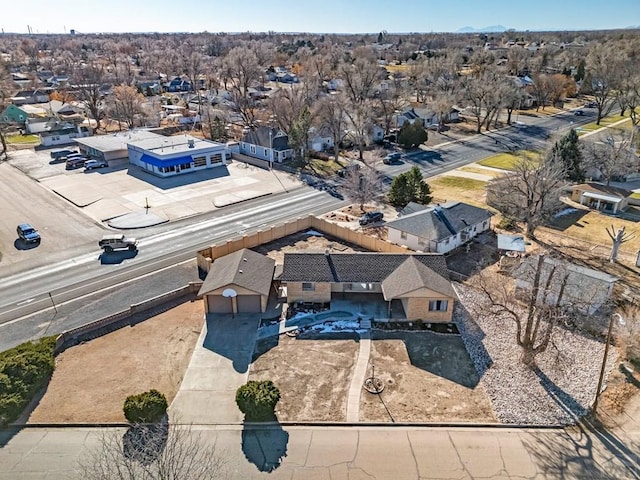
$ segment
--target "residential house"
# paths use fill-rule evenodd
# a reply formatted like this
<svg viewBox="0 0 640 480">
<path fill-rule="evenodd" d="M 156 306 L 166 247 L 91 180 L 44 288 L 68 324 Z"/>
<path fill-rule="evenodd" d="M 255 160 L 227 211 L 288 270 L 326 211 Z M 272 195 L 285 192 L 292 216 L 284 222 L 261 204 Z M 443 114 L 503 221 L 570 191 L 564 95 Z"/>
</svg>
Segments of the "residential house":
<svg viewBox="0 0 640 480">
<path fill-rule="evenodd" d="M 371 295 L 371 301 L 378 299 L 388 302 L 391 312 L 391 302 L 402 306 L 404 313 L 401 317 L 411 321 L 420 320 L 432 322 L 451 322 L 454 302 L 457 298 L 449 279 L 446 262 L 443 256 L 431 254 L 349 253 L 285 253 L 281 281 L 286 287 L 287 302 L 331 303 L 332 299 L 348 300 L 349 296 L 355 294 L 364 294 Z"/>
<path fill-rule="evenodd" d="M 417 114 L 414 108 L 408 108 L 403 111 L 393 116 L 393 123 L 399 128 L 408 123 L 411 124 L 418 123 L 424 127 L 424 118 Z"/>
<path fill-rule="evenodd" d="M 92 129 L 86 125 L 76 125 L 56 120 L 49 121 L 44 130 L 39 133 L 42 145 L 47 147 L 52 146 L 72 144 L 76 138 L 84 138 L 92 135 Z"/>
<path fill-rule="evenodd" d="M 146 138 L 127 141 L 129 163 L 136 165 L 148 172 L 161 177 L 167 177 L 215 167 L 225 166 L 228 154 L 226 145 L 211 141 L 193 137 L 188 135 L 168 136 L 154 134 Z"/>
<path fill-rule="evenodd" d="M 0 123 L 9 124 L 16 124 L 24 126 L 28 119 L 31 115 L 28 110 L 24 105 L 18 106 L 13 104 L 9 104 L 0 114 Z M 44 117 L 46 113 L 43 109 L 38 116 L 40 117 Z"/>
<path fill-rule="evenodd" d="M 252 157 L 271 162 L 280 162 L 293 157 L 293 150 L 289 145 L 287 135 L 279 129 L 261 126 L 253 129 L 248 129 L 244 134 L 240 143 L 240 153 Z"/>
<path fill-rule="evenodd" d="M 449 202 L 445 204 L 426 207 L 421 210 L 416 207 L 417 211 L 401 216 L 395 220 L 385 223 L 388 230 L 387 237 L 390 242 L 410 248 L 417 251 L 446 253 L 468 242 L 476 236 L 490 228 L 490 219 L 493 214 L 488 210 L 461 202 Z"/>
<path fill-rule="evenodd" d="M 36 89 L 34 90 L 22 90 L 12 97 L 10 99 L 11 102 L 16 105 L 32 104 L 43 103 L 49 102 L 49 94 L 51 89 Z"/>
<path fill-rule="evenodd" d="M 314 127 L 311 127 L 308 134 L 308 149 L 314 151 L 318 151 L 318 152 L 333 148 L 334 144 L 333 136 L 329 130 L 325 127 L 318 128 Z"/>
<path fill-rule="evenodd" d="M 275 260 L 248 249 L 242 249 L 225 256 L 215 259 L 203 283 L 198 295 L 203 296 L 206 313 L 255 313 L 266 312 L 269 294 L 271 290 L 275 267 Z"/>
<path fill-rule="evenodd" d="M 628 207 L 630 197 L 632 192 L 624 189 L 597 183 L 584 183 L 584 184 L 573 185 L 571 199 L 574 201 L 590 208 L 613 214 L 619 213 Z"/>
<path fill-rule="evenodd" d="M 556 259 L 549 256 L 545 256 L 540 277 L 539 303 L 555 304 L 562 288 L 563 294 L 560 304 L 570 306 L 583 313 L 592 314 L 610 299 L 615 283 L 619 278 L 603 272 Z M 516 295 L 524 298 L 531 293 L 538 264 L 539 256 L 529 256 L 513 269 L 512 275 L 516 280 Z M 544 287 L 549 284 L 548 290 Z"/>
</svg>

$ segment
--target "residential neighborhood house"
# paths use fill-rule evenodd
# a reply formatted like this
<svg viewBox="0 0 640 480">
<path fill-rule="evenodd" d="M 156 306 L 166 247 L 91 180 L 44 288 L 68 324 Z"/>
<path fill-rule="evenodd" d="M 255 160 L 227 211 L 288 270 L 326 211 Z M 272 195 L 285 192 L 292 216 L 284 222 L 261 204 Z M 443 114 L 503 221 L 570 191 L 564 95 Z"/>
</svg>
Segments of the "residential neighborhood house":
<svg viewBox="0 0 640 480">
<path fill-rule="evenodd" d="M 454 303 L 457 297 L 450 282 L 445 258 L 440 255 L 428 254 L 350 253 L 285 253 L 281 281 L 286 287 L 287 303 L 303 302 L 328 303 L 337 298 L 347 300 L 352 294 L 364 294 L 371 295 L 371 302 L 377 299 L 388 302 L 389 319 L 393 305 L 394 310 L 402 308 L 401 317 L 409 321 L 422 320 L 432 322 L 451 322 Z M 398 318 L 398 313 L 394 313 L 394 318 Z"/>
<path fill-rule="evenodd" d="M 408 247 L 416 251 L 446 253 L 466 243 L 479 234 L 490 228 L 490 219 L 493 214 L 488 210 L 461 202 L 449 202 L 442 205 L 428 206 L 411 203 L 402 211 L 412 212 L 401 216 L 395 220 L 385 223 L 388 230 L 387 238 L 390 242 Z"/>
<path fill-rule="evenodd" d="M 275 128 L 261 126 L 253 129 L 250 129 L 244 134 L 240 143 L 239 153 L 252 157 L 267 161 L 271 163 L 276 162 L 280 163 L 285 160 L 293 157 L 293 149 L 289 146 L 288 137 L 285 133 Z"/>
<path fill-rule="evenodd" d="M 623 211 L 628 207 L 630 197 L 632 192 L 624 189 L 597 183 L 585 183 L 572 186 L 572 192 L 571 199 L 576 202 L 593 209 L 613 214 Z"/>
</svg>

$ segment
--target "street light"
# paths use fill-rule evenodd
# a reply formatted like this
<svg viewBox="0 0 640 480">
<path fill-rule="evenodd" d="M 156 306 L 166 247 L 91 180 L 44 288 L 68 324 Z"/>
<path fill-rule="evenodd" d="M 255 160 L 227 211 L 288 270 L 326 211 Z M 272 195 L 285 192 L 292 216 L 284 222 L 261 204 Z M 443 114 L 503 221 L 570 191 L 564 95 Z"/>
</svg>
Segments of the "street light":
<svg viewBox="0 0 640 480">
<path fill-rule="evenodd" d="M 600 394 L 605 373 L 607 360 L 611 337 L 614 324 L 614 318 L 617 318 L 620 325 L 625 325 L 625 320 L 619 313 L 615 313 L 611 315 L 608 328 L 603 359 L 596 392 L 595 398 L 592 409 L 593 413 L 596 413 Z"/>
</svg>

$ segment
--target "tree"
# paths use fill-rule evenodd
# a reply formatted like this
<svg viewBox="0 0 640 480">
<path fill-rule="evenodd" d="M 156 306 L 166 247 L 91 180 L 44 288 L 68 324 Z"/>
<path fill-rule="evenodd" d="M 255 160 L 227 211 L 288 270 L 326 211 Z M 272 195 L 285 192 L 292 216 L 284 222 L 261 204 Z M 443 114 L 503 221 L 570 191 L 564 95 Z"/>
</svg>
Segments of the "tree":
<svg viewBox="0 0 640 480">
<path fill-rule="evenodd" d="M 505 217 L 523 221 L 526 226 L 526 232 L 529 237 L 535 238 L 535 229 L 549 218 L 560 206 L 560 195 L 566 183 L 565 179 L 566 175 L 564 164 L 553 155 L 544 155 L 534 158 L 520 157 L 514 166 L 512 173 L 496 179 L 489 183 L 487 187 L 487 203 L 500 211 Z"/>
<path fill-rule="evenodd" d="M 249 94 L 249 88 L 255 85 L 261 78 L 261 68 L 255 51 L 246 46 L 233 47 L 222 61 L 221 72 L 225 79 L 225 89 L 227 81 L 230 83 L 229 91 L 232 97 L 234 110 L 242 116 L 243 120 L 246 125 L 252 125 L 255 118 L 256 101 Z"/>
<path fill-rule="evenodd" d="M 565 311 L 561 306 L 569 276 L 566 268 L 560 261 L 545 262 L 545 255 L 541 254 L 535 262 L 522 262 L 518 276 L 525 279 L 532 287 L 522 292 L 516 292 L 513 282 L 508 282 L 496 274 L 483 272 L 475 277 L 474 282 L 486 301 L 476 306 L 479 314 L 488 315 L 500 320 L 508 319 L 516 323 L 516 342 L 522 349 L 521 361 L 527 366 L 535 367 L 535 357 L 545 351 L 549 345 L 554 326 L 563 318 Z M 525 304 L 525 308 L 516 301 L 519 293 Z"/>
<path fill-rule="evenodd" d="M 574 128 L 556 142 L 548 154 L 559 161 L 563 163 L 564 169 L 566 176 L 565 178 L 573 182 L 580 182 L 584 181 L 585 174 L 583 166 L 583 158 L 582 151 L 579 144 L 579 138 Z"/>
<path fill-rule="evenodd" d="M 426 131 L 419 121 L 414 121 L 414 123 L 406 122 L 402 125 L 398 134 L 397 140 L 400 145 L 405 148 L 413 148 L 427 141 L 428 136 Z"/>
<path fill-rule="evenodd" d="M 633 238 L 633 235 L 625 233 L 625 228 L 624 226 L 615 231 L 612 224 L 610 230 L 607 226 L 606 231 L 608 235 L 612 241 L 612 247 L 609 259 L 610 264 L 616 262 L 620 246 Z"/>
<path fill-rule="evenodd" d="M 275 419 L 275 407 L 280 399 L 280 392 L 270 379 L 266 381 L 249 381 L 237 389 L 236 394 L 236 402 L 240 410 L 245 416 L 245 421 L 269 421 Z"/>
<path fill-rule="evenodd" d="M 409 202 L 414 202 L 426 205 L 432 201 L 431 191 L 429 185 L 423 181 L 422 171 L 415 165 L 411 170 L 395 177 L 392 182 L 388 195 L 389 203 L 396 208 L 401 209 L 405 207 Z"/>
<path fill-rule="evenodd" d="M 129 129 L 133 128 L 136 124 L 136 120 L 143 116 L 145 112 L 143 106 L 144 100 L 144 96 L 134 87 L 126 85 L 121 85 L 113 88 L 112 94 L 109 98 L 111 117 L 119 121 L 124 121 Z"/>
<path fill-rule="evenodd" d="M 585 142 L 584 147 L 585 162 L 590 167 L 599 170 L 608 185 L 616 176 L 624 176 L 634 171 L 637 167 L 638 162 L 632 150 L 633 134 L 623 134 L 611 134 L 602 142 Z"/>
<path fill-rule="evenodd" d="M 123 409 L 125 417 L 129 422 L 134 424 L 143 423 L 155 423 L 161 420 L 167 412 L 168 404 L 165 396 L 154 388 L 149 391 L 134 395 L 128 396 L 125 401 Z"/>
<path fill-rule="evenodd" d="M 599 125 L 602 118 L 610 112 L 614 104 L 618 78 L 618 73 L 621 63 L 620 54 L 611 47 L 601 44 L 595 44 L 587 56 L 587 73 L 584 82 L 589 82 L 587 88 L 591 89 L 597 109 L 597 117 L 596 124 Z"/>
<path fill-rule="evenodd" d="M 100 89 L 105 77 L 103 65 L 89 64 L 75 73 L 75 81 L 77 85 L 77 93 L 78 97 L 84 104 L 89 112 L 90 116 L 96 121 L 96 131 L 100 128 L 102 119 L 104 115 L 102 100 L 103 95 Z"/>
<path fill-rule="evenodd" d="M 340 145 L 346 133 L 346 117 L 344 110 L 343 100 L 335 96 L 327 96 L 319 105 L 317 121 L 326 127 L 333 137 L 334 151 L 334 158 L 336 162 L 339 162 Z"/>
<path fill-rule="evenodd" d="M 367 167 L 363 170 L 350 170 L 346 176 L 342 184 L 342 188 L 346 196 L 356 203 L 360 204 L 360 210 L 364 212 L 364 204 L 373 200 L 381 192 L 381 180 L 379 174 L 375 169 Z"/>
<path fill-rule="evenodd" d="M 308 149 L 309 131 L 311 127 L 311 114 L 308 107 L 304 106 L 293 123 L 289 132 L 289 144 L 294 151 L 296 158 L 306 162 L 308 156 L 307 153 Z"/>
<path fill-rule="evenodd" d="M 122 436 L 119 429 L 110 429 L 103 432 L 96 448 L 79 462 L 78 471 L 80 478 L 88 480 L 204 480 L 226 477 L 225 463 L 212 446 L 201 438 L 202 432 L 194 432 L 190 427 L 162 424 L 161 425 L 132 427 Z"/>
</svg>

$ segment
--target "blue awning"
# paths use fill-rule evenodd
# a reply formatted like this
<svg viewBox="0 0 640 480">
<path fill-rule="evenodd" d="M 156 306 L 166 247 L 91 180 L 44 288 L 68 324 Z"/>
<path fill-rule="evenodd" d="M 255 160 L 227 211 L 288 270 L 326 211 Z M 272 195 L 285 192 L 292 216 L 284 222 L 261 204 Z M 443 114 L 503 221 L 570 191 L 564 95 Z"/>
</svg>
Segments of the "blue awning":
<svg viewBox="0 0 640 480">
<path fill-rule="evenodd" d="M 184 164 L 189 164 L 193 162 L 192 156 L 185 156 L 174 158 L 167 159 L 165 160 L 156 158 L 147 154 L 143 154 L 140 160 L 148 164 L 158 167 L 167 167 L 179 165 Z"/>
</svg>

